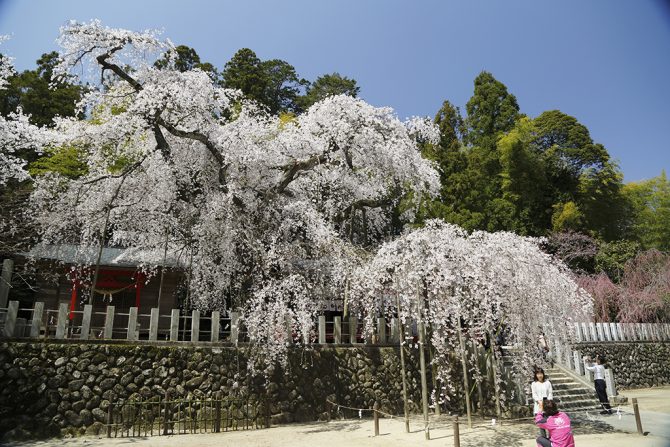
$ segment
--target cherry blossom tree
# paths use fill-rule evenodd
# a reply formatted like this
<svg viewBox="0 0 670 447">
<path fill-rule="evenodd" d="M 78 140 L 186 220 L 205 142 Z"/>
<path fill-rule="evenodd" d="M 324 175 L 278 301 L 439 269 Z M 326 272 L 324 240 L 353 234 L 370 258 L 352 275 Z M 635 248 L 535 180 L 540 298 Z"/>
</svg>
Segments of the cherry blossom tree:
<svg viewBox="0 0 670 447">
<path fill-rule="evenodd" d="M 24 168 L 25 161 L 16 155 L 18 150 L 38 148 L 45 144 L 44 132 L 29 123 L 28 118 L 20 112 L 11 114 L 6 118 L 0 115 L 0 187 L 4 186 L 10 179 L 21 180 L 26 180 L 29 176 Z M 15 73 L 10 56 L 0 55 L 0 90 L 6 88 L 8 78 Z M 0 36 L 0 43 L 7 40 L 7 36 Z"/>
<path fill-rule="evenodd" d="M 652 249 L 640 253 L 634 258 L 625 263 L 621 280 L 618 284 L 613 283 L 609 277 L 603 273 L 595 275 L 583 275 L 578 278 L 579 284 L 592 295 L 594 301 L 595 315 L 595 320 L 607 322 L 614 321 L 627 323 L 667 321 L 670 316 L 670 256 L 665 253 Z"/>
<path fill-rule="evenodd" d="M 509 332 L 507 343 L 517 346 L 518 355 L 514 356 L 516 375 L 525 376 L 532 366 L 541 363 L 537 349 L 537 340 L 541 332 L 555 340 L 565 342 L 571 338 L 568 322 L 581 319 L 591 314 L 591 298 L 573 280 L 568 268 L 540 250 L 539 245 L 542 241 L 518 236 L 511 233 L 492 233 L 478 232 L 468 234 L 458 227 L 438 221 L 429 221 L 425 228 L 411 232 L 381 247 L 374 258 L 357 269 L 354 276 L 349 307 L 364 318 L 366 331 L 372 331 L 374 317 L 379 314 L 398 317 L 406 328 L 413 319 L 431 328 L 429 342 L 435 352 L 433 362 L 437 367 L 437 375 L 447 391 L 443 397 L 454 393 L 451 356 L 454 352 L 467 359 L 467 367 L 477 374 L 476 362 L 463 348 L 462 338 L 481 342 L 505 326 Z M 498 364 L 496 382 L 501 382 L 501 358 L 493 351 L 494 360 Z"/>
<path fill-rule="evenodd" d="M 152 62 L 158 57 L 171 61 L 175 48 L 169 40 L 161 40 L 155 31 L 134 32 L 104 27 L 98 20 L 87 23 L 70 22 L 60 30 L 61 59 L 54 76 L 75 76 L 94 85 L 79 106 L 89 110 L 90 120 L 59 119 L 55 128 L 60 142 L 85 152 L 89 174 L 73 180 L 54 174 L 38 177 L 31 204 L 44 243 L 76 242 L 84 250 L 110 245 L 123 246 L 150 268 L 160 264 L 161 252 L 180 259 L 188 272 L 189 297 L 193 306 L 202 309 L 244 308 L 251 341 L 268 344 L 272 349 L 285 350 L 284 340 L 274 336 L 287 322 L 305 337 L 311 330 L 314 294 L 340 295 L 344 279 L 361 262 L 361 243 L 377 243 L 386 238 L 392 211 L 403 199 L 403 221 L 410 221 L 422 196 L 437 194 L 440 181 L 432 163 L 422 158 L 416 142 L 437 140 L 438 132 L 428 121 L 416 118 L 402 123 L 390 108 L 376 108 L 358 99 L 345 96 L 328 97 L 291 121 L 281 121 L 242 97 L 241 92 L 222 88 L 200 69 L 182 72 L 169 65 L 158 70 Z"/>
</svg>

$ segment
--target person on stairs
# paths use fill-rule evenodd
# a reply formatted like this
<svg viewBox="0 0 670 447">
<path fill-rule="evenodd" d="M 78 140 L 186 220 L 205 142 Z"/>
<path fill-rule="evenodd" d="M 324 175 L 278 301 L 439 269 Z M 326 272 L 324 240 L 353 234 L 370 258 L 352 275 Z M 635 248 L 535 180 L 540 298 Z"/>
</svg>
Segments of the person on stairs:
<svg viewBox="0 0 670 447">
<path fill-rule="evenodd" d="M 543 368 L 535 367 L 533 381 L 531 385 L 532 396 L 534 404 L 533 415 L 536 415 L 541 412 L 541 407 L 543 400 L 549 400 L 553 399 L 553 390 L 551 382 L 546 379 Z M 540 436 L 546 437 L 546 432 L 544 429 L 540 429 Z"/>
<path fill-rule="evenodd" d="M 594 364 L 589 356 L 585 358 L 586 363 L 585 368 L 594 373 L 594 380 L 595 390 L 602 407 L 603 408 L 600 414 L 612 414 L 611 406 L 610 406 L 606 388 L 604 360 L 601 356 L 596 356 L 596 363 Z"/>
<path fill-rule="evenodd" d="M 535 415 L 535 422 L 538 427 L 547 431 L 551 439 L 543 436 L 536 438 L 537 447 L 574 447 L 575 443 L 573 434 L 571 430 L 571 422 L 569 416 L 565 413 L 559 411 L 556 403 L 552 400 L 546 400 L 540 403 L 540 412 Z"/>
</svg>

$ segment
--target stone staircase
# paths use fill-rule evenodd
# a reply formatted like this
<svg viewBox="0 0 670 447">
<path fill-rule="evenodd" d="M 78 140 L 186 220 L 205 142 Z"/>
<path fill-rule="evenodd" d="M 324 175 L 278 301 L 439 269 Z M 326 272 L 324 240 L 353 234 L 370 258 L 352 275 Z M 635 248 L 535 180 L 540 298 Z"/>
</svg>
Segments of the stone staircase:
<svg viewBox="0 0 670 447">
<path fill-rule="evenodd" d="M 598 400 L 593 387 L 589 388 L 584 384 L 579 382 L 559 368 L 556 367 L 545 370 L 548 379 L 552 385 L 554 399 L 559 399 L 559 409 L 569 414 L 584 411 L 595 412 L 603 410 Z"/>
</svg>

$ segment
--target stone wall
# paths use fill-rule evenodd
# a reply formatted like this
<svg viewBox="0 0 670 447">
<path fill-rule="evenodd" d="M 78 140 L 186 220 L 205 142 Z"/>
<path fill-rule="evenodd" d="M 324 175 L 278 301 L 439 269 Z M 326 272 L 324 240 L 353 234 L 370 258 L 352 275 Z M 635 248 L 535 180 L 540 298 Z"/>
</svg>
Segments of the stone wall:
<svg viewBox="0 0 670 447">
<path fill-rule="evenodd" d="M 247 372 L 247 348 L 135 344 L 27 342 L 7 341 L 0 344 L 0 435 L 8 439 L 24 436 L 39 437 L 102 432 L 110 403 L 130 399 L 161 399 L 167 391 L 172 398 L 207 397 L 219 391 L 225 396 L 231 395 L 244 397 L 257 404 L 267 402 L 273 423 L 326 419 L 336 410 L 326 399 L 352 407 L 371 408 L 377 399 L 383 411 L 402 414 L 402 386 L 398 347 L 327 347 L 293 351 L 286 371 L 277 369 L 267 381 L 264 377 L 251 378 Z M 413 349 L 407 360 L 411 411 L 420 412 L 420 381 L 418 353 Z M 457 395 L 450 404 L 456 411 L 463 406 Z"/>
<path fill-rule="evenodd" d="M 597 355 L 604 356 L 608 366 L 613 370 L 617 389 L 623 389 L 666 385 L 670 385 L 670 342 L 610 342 L 608 343 L 580 343 L 574 346 L 575 350 L 579 351 L 582 356 L 588 355 L 593 358 Z"/>
</svg>

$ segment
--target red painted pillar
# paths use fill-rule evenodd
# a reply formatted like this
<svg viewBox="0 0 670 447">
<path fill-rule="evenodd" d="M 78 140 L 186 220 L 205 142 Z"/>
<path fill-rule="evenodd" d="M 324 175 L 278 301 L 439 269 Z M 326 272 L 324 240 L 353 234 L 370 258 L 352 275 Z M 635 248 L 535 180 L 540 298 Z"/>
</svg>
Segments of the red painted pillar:
<svg viewBox="0 0 670 447">
<path fill-rule="evenodd" d="M 69 318 L 71 321 L 74 317 L 74 312 L 76 308 L 77 292 L 77 281 L 76 277 L 73 281 L 70 306 Z"/>
<path fill-rule="evenodd" d="M 135 286 L 136 290 L 136 298 L 135 307 L 140 308 L 140 303 L 141 291 L 143 280 L 143 275 L 139 272 L 137 272 L 135 276 L 136 282 Z"/>
</svg>

